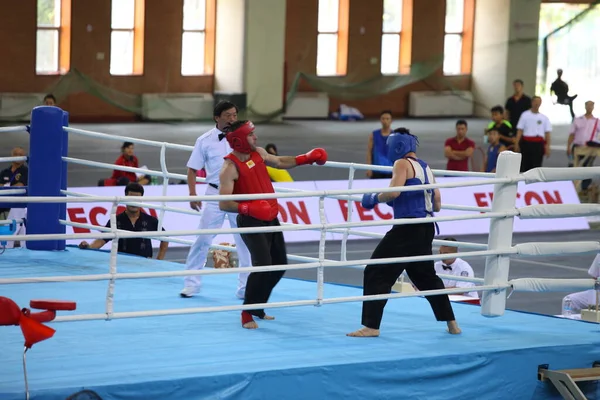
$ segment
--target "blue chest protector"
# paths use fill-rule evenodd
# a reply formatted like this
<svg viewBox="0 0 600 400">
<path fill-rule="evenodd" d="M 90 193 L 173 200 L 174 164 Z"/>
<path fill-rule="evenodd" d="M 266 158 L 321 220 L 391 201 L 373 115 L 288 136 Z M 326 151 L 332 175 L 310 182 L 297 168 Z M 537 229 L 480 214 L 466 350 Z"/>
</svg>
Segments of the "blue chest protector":
<svg viewBox="0 0 600 400">
<path fill-rule="evenodd" d="M 394 219 L 407 218 L 424 218 L 428 216 L 433 217 L 434 191 L 432 188 L 424 191 L 415 191 L 403 192 L 395 199 L 387 204 L 393 208 L 394 215 Z M 406 158 L 416 162 L 423 169 L 424 183 L 418 178 L 411 178 L 406 180 L 405 186 L 412 186 L 426 184 L 430 184 L 429 178 L 427 172 L 427 165 L 424 161 L 410 157 Z M 417 170 L 414 175 L 418 176 Z M 436 229 L 439 229 L 436 223 Z M 415 166 L 411 161 L 411 165 Z"/>
</svg>

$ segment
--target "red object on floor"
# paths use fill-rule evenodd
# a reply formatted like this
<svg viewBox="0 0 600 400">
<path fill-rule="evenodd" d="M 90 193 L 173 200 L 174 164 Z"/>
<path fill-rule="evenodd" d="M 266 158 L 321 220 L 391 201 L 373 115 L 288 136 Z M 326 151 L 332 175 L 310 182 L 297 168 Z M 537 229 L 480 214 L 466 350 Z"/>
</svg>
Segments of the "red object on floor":
<svg viewBox="0 0 600 400">
<path fill-rule="evenodd" d="M 55 330 L 41 323 L 54 320 L 56 316 L 56 311 L 71 311 L 76 309 L 76 303 L 71 301 L 53 300 L 33 300 L 29 303 L 31 308 L 46 310 L 40 312 L 32 313 L 30 309 L 24 308 L 20 310 L 17 304 L 12 300 L 8 298 L 0 296 L 0 326 L 6 326 L 17 325 L 21 328 L 25 341 L 25 347 L 30 348 L 35 344 L 41 341 L 51 338 L 54 334 Z"/>
</svg>

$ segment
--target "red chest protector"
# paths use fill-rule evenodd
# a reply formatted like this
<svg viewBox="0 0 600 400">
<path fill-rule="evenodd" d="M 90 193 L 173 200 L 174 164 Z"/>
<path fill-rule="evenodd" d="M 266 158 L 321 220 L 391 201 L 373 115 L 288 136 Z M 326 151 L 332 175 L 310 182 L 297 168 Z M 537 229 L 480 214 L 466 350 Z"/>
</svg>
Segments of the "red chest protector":
<svg viewBox="0 0 600 400">
<path fill-rule="evenodd" d="M 233 153 L 228 154 L 225 158 L 233 162 L 236 166 L 239 176 L 234 185 L 233 194 L 250 194 L 271 193 L 275 192 L 268 174 L 263 157 L 258 152 L 254 151 L 250 153 L 250 159 L 244 162 L 240 161 Z M 271 207 L 273 220 L 278 214 L 278 204 L 277 199 L 267 199 Z"/>
</svg>

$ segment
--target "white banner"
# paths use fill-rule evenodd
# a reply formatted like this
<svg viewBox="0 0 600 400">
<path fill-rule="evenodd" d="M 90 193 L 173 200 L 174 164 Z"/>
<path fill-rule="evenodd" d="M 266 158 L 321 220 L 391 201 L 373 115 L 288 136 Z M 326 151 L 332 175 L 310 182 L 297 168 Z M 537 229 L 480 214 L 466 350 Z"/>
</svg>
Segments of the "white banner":
<svg viewBox="0 0 600 400">
<path fill-rule="evenodd" d="M 550 183 L 519 184 L 517 207 L 535 204 L 579 204 L 579 200 L 571 182 L 554 182 Z M 282 223 L 290 223 L 303 225 L 320 223 L 318 197 L 279 199 L 280 211 L 279 218 Z M 443 204 L 491 207 L 493 195 L 493 185 L 441 189 Z M 575 218 L 514 220 L 514 232 L 536 232 L 586 230 L 590 227 L 584 217 Z M 69 221 L 105 226 L 109 218 L 110 203 L 68 203 L 67 216 Z M 439 224 L 441 236 L 473 234 L 485 234 L 489 232 L 489 219 L 445 222 Z M 198 228 L 201 213 L 196 216 L 167 211 L 162 224 L 167 231 L 182 230 L 193 230 Z M 348 181 L 306 181 L 281 183 L 274 186 L 306 191 L 348 189 Z M 366 210 L 357 201 L 353 205 L 353 221 L 374 221 L 392 219 L 392 209 L 385 204 L 379 204 L 374 210 Z M 337 223 L 344 222 L 347 216 L 348 206 L 346 201 L 327 198 L 325 202 L 325 215 L 327 223 Z M 124 196 L 124 187 L 69 187 L 69 191 L 99 196 Z M 320 231 L 304 231 L 284 232 L 286 241 L 291 242 L 318 241 L 320 237 Z M 389 180 L 355 180 L 352 188 L 378 188 L 387 187 Z M 167 196 L 188 196 L 187 185 L 172 185 L 168 187 Z M 145 196 L 162 196 L 162 186 L 145 186 Z M 391 228 L 387 225 L 378 227 L 352 228 L 361 231 L 384 233 Z M 469 214 L 474 212 L 445 210 L 435 214 L 440 216 Z M 214 243 L 228 242 L 233 243 L 232 235 L 219 235 L 215 238 Z M 189 203 L 167 203 L 167 206 L 189 210 Z M 67 227 L 67 233 L 90 233 L 87 229 Z M 341 240 L 341 234 L 327 233 L 328 240 Z M 466 178 L 437 178 L 437 182 L 446 182 Z M 207 185 L 198 185 L 197 191 L 199 195 L 203 195 Z M 150 209 L 144 211 L 158 217 L 161 210 Z M 196 237 L 180 237 L 180 239 L 194 240 Z M 78 244 L 77 240 L 71 240 L 68 244 Z M 230 228 L 226 219 L 223 228 Z M 363 237 L 350 236 L 350 239 L 359 239 Z M 170 246 L 183 246 L 171 242 Z M 124 206 L 120 206 L 119 211 L 124 210 Z"/>
</svg>

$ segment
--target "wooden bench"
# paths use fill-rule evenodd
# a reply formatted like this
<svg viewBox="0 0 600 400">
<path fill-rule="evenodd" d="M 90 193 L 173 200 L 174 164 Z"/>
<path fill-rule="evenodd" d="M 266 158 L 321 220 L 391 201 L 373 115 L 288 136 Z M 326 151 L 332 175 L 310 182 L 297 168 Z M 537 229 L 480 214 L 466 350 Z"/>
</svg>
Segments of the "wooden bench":
<svg viewBox="0 0 600 400">
<path fill-rule="evenodd" d="M 549 370 L 547 365 L 540 366 L 538 370 L 538 379 L 541 381 L 549 380 L 557 389 L 563 398 L 567 400 L 587 400 L 587 398 L 579 388 L 576 383 L 577 382 L 595 381 L 600 380 L 600 363 L 595 362 L 592 368 L 557 370 Z"/>
</svg>

